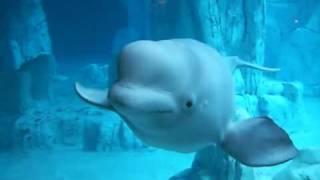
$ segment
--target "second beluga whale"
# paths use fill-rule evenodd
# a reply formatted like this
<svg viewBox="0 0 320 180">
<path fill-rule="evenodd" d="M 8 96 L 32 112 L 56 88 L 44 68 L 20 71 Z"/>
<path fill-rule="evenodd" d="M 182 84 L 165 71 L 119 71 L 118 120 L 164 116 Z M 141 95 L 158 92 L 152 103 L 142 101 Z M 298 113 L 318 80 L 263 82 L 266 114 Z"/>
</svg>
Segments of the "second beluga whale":
<svg viewBox="0 0 320 180">
<path fill-rule="evenodd" d="M 195 40 L 189 39 L 174 39 L 158 41 L 137 41 L 129 44 L 123 48 L 118 60 L 118 79 L 109 90 L 91 89 L 76 83 L 76 90 L 80 97 L 89 103 L 115 111 L 120 115 L 136 135 L 147 144 L 164 149 L 182 152 L 193 152 L 215 143 L 241 163 L 251 166 L 269 166 L 285 162 L 295 157 L 299 153 L 286 132 L 267 117 L 260 117 L 248 119 L 235 123 L 231 121 L 234 113 L 234 93 L 232 73 L 236 67 L 244 66 L 266 71 L 274 71 L 278 70 L 263 67 L 245 62 L 236 57 L 222 57 L 215 49 Z"/>
</svg>

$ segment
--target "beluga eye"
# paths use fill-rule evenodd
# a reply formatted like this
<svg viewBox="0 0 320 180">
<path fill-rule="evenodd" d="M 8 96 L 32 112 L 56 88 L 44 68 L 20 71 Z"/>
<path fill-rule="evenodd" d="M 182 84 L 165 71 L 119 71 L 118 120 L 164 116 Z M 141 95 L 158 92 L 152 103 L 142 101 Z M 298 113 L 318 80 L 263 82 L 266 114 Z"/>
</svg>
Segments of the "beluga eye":
<svg viewBox="0 0 320 180">
<path fill-rule="evenodd" d="M 193 107 L 193 101 L 191 100 L 187 100 L 185 104 L 185 107 L 189 109 Z"/>
<path fill-rule="evenodd" d="M 188 95 L 183 102 L 184 102 L 183 107 L 184 105 L 184 109 L 190 110 L 188 109 L 193 109 L 196 103 L 195 104 L 195 99 L 194 95 Z"/>
</svg>

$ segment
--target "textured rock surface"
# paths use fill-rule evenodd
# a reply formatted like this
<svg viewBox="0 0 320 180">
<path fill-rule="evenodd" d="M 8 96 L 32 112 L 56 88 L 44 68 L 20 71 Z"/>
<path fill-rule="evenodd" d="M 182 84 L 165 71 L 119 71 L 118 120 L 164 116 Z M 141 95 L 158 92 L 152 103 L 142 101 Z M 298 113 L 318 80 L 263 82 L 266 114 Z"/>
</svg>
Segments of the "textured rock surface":
<svg viewBox="0 0 320 180">
<path fill-rule="evenodd" d="M 15 121 L 18 117 L 17 116 L 19 115 L 1 115 L 0 128 L 0 152 L 5 151 L 9 151 L 13 149 L 15 145 L 14 136 L 15 132 L 14 131 Z"/>
<path fill-rule="evenodd" d="M 52 98 L 52 86 L 51 88 L 52 82 L 53 77 L 54 79 L 56 67 L 55 62 L 55 58 L 50 54 L 40 54 L 28 62 L 27 62 L 22 65 L 19 71 L 26 73 L 30 78 L 30 89 L 25 89 L 26 92 L 30 91 L 31 93 L 31 98 L 34 100 L 47 100 L 51 98 Z"/>
<path fill-rule="evenodd" d="M 270 117 L 277 122 L 280 126 L 285 127 L 295 128 L 297 124 L 296 123 L 293 118 L 295 117 L 295 112 L 291 110 L 291 107 L 293 103 L 290 103 L 286 98 L 282 96 L 272 95 L 264 95 L 259 98 L 259 110 L 260 114 L 265 115 Z"/>
<path fill-rule="evenodd" d="M 307 180 L 319 180 L 320 178 L 320 170 L 319 172 L 320 166 L 320 158 L 319 160 L 320 150 L 318 149 L 307 149 L 302 151 L 301 150 L 300 156 L 291 162 L 287 167 L 282 170 L 277 174 L 275 176 L 272 180 Z"/>
<path fill-rule="evenodd" d="M 0 87 L 1 91 L 0 98 L 0 117 L 2 117 L 1 114 L 15 114 L 23 112 L 28 106 L 30 104 L 31 100 L 31 91 L 29 91 L 30 87 L 30 75 L 24 72 L 13 72 L 9 73 L 0 73 Z M 1 121 L 3 119 L 1 118 L 0 118 Z"/>
<path fill-rule="evenodd" d="M 258 97 L 256 96 L 254 96 L 246 94 L 244 95 L 236 95 L 235 99 L 236 109 L 240 109 L 239 108 L 243 109 L 251 115 L 249 116 L 255 116 L 259 114 L 258 109 Z"/>
<path fill-rule="evenodd" d="M 0 111 L 2 110 L 6 111 L 9 109 L 15 112 L 23 112 L 22 110 L 31 105 L 29 100 L 49 99 L 50 95 L 50 82 L 53 75 L 55 67 L 54 62 L 54 58 L 51 54 L 51 45 L 46 22 L 46 18 L 42 8 L 40 0 L 21 0 L 15 1 L 5 0 L 1 2 L 1 9 L 3 10 L 0 15 L 0 60 L 0 70 L 1 90 L 0 99 L 3 100 L 3 99 L 8 100 L 0 104 Z M 2 104 L 6 102 L 9 104 Z"/>
<path fill-rule="evenodd" d="M 108 65 L 90 64 L 80 69 L 79 74 L 76 80 L 84 84 L 91 86 L 103 85 L 107 85 L 108 84 L 109 76 L 109 67 Z"/>
<path fill-rule="evenodd" d="M 235 88 L 235 91 L 237 95 L 242 95 L 246 93 L 246 89 L 244 80 L 240 70 L 236 70 L 233 75 Z"/>
<path fill-rule="evenodd" d="M 2 26 L 0 29 L 4 30 L 0 36 L 0 56 L 1 60 L 0 65 L 0 71 L 4 71 L 9 72 L 14 70 L 18 70 L 25 62 L 37 57 L 40 54 L 51 54 L 51 44 L 46 21 L 46 18 L 42 8 L 40 0 L 20 0 L 16 1 L 4 0 L 4 5 L 2 8 L 6 10 L 1 19 L 2 21 L 0 26 Z"/>
<path fill-rule="evenodd" d="M 83 105 L 64 105 L 67 103 L 58 104 L 40 104 L 32 109 L 28 110 L 25 114 L 15 119 L 14 137 L 17 150 L 48 149 L 55 149 L 61 147 L 65 147 L 80 148 L 87 151 L 104 151 L 127 150 L 141 150 L 147 147 L 139 141 L 127 126 L 123 123 L 119 116 L 113 113 Z M 54 108 L 46 109 L 47 106 L 55 107 Z"/>
<path fill-rule="evenodd" d="M 242 165 L 229 156 L 221 149 L 214 146 L 210 146 L 198 152 L 197 153 L 193 162 L 192 167 L 181 172 L 171 178 L 170 180 L 213 180 L 217 179 L 222 180 L 254 180 L 255 178 L 254 173 L 252 168 L 246 167 Z"/>
<path fill-rule="evenodd" d="M 5 131 L 0 130 L 4 138 L 0 138 L 0 150 L 5 147 L 9 147 L 10 142 L 18 150 L 23 150 L 27 151 L 32 150 L 43 149 L 47 150 L 63 148 L 80 149 L 87 151 L 115 151 L 144 150 L 147 148 L 131 131 L 116 114 L 104 109 L 99 109 L 87 104 L 78 98 L 74 90 L 74 83 L 76 80 L 95 86 L 106 86 L 108 79 L 108 67 L 103 65 L 93 64 L 80 68 L 77 66 L 72 69 L 66 67 L 64 75 L 59 74 L 54 76 L 51 86 L 53 91 L 52 94 L 54 98 L 50 101 L 34 101 L 32 107 L 24 110 L 24 113 L 18 115 L 10 119 L 1 115 L 0 120 L 1 127 L 12 128 Z M 15 102 L 10 94 L 5 96 L 7 98 L 2 101 L 5 106 L 9 108 L 9 103 L 4 102 Z M 21 90 L 21 93 L 31 93 L 31 91 L 24 90 L 21 88 L 15 88 L 15 90 Z M 11 83 L 15 81 L 10 81 L 5 84 Z M 24 97 L 31 97 L 31 95 L 27 95 Z M 40 70 L 45 70 L 45 68 L 40 68 Z M 22 82 L 29 82 L 24 80 Z"/>
<path fill-rule="evenodd" d="M 263 78 L 260 82 L 258 89 L 258 95 L 263 95 L 267 94 L 274 95 L 281 95 L 284 89 L 284 86 L 282 82 L 280 81 L 273 80 L 268 78 Z"/>
<path fill-rule="evenodd" d="M 287 82 L 271 81 L 263 83 L 265 84 L 260 92 L 261 93 L 258 99 L 258 114 L 266 115 L 274 119 L 280 126 L 292 131 L 300 129 L 302 125 L 306 125 L 304 121 L 305 117 L 305 112 L 304 103 L 302 99 L 303 97 L 303 84 L 296 82 L 289 83 Z M 269 86 L 270 84 L 274 84 L 274 86 Z M 264 94 L 261 92 L 264 91 Z"/>
<path fill-rule="evenodd" d="M 315 0 L 298 1 L 276 0 L 268 0 L 267 6 L 268 14 L 266 21 L 267 25 L 266 46 L 266 64 L 279 67 L 283 70 L 276 76 L 279 78 L 286 81 L 302 81 L 306 89 L 307 95 L 317 95 L 318 92 L 313 90 L 320 85 L 319 78 L 314 78 L 320 76 L 320 67 L 318 59 L 320 58 L 319 48 L 320 44 L 320 2 Z"/>
</svg>

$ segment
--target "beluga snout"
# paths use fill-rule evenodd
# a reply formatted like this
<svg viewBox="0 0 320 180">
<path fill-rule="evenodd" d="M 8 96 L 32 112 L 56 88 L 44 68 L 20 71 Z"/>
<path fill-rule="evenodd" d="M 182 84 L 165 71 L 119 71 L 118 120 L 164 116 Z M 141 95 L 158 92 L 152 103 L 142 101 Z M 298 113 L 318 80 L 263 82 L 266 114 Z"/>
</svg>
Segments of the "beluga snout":
<svg viewBox="0 0 320 180">
<path fill-rule="evenodd" d="M 127 83 L 123 83 L 119 82 L 114 85 L 111 89 L 109 93 L 110 104 L 116 109 L 125 113 L 131 113 L 129 112 L 138 113 L 172 113 L 176 111 L 175 101 L 174 100 L 170 93 L 159 90 L 146 87 L 143 87 L 139 85 Z"/>
</svg>

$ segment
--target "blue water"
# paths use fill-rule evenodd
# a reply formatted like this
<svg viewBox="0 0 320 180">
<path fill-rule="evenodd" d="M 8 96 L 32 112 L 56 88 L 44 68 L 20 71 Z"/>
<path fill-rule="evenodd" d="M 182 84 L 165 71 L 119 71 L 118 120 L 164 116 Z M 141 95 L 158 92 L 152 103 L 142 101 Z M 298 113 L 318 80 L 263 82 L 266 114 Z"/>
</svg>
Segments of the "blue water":
<svg viewBox="0 0 320 180">
<path fill-rule="evenodd" d="M 259 1 L 243 0 L 235 1 L 229 0 L 223 1 L 205 0 L 201 1 L 183 0 L 170 1 L 166 0 L 94 0 L 90 1 L 78 0 L 44 0 L 39 4 L 34 0 L 27 2 L 6 0 L 0 3 L 0 180 L 165 180 L 188 168 L 191 172 L 183 179 L 194 180 L 190 177 L 225 180 L 229 179 L 251 180 L 308 179 L 320 180 L 320 123 L 318 119 L 320 115 L 320 0 L 297 1 L 275 0 Z M 238 56 L 246 61 L 270 67 L 281 68 L 279 73 L 263 73 L 242 69 L 238 70 L 234 73 L 235 93 L 235 119 L 240 120 L 246 118 L 264 115 L 272 117 L 277 125 L 286 131 L 297 148 L 303 152 L 307 149 L 313 153 L 303 153 L 304 158 L 314 162 L 308 164 L 302 160 L 302 155 L 286 163 L 271 167 L 255 168 L 242 165 L 215 147 L 204 151 L 189 153 L 179 153 L 150 146 L 143 142 L 134 134 L 117 113 L 90 105 L 79 98 L 74 89 L 74 83 L 78 81 L 90 87 L 105 88 L 113 84 L 117 77 L 117 59 L 122 48 L 128 43 L 140 40 L 161 40 L 176 38 L 191 38 L 201 41 L 214 48 L 224 56 Z M 37 26 L 39 19 L 45 23 Z M 35 58 L 44 53 L 44 58 Z M 39 15 L 38 11 L 43 11 L 44 15 Z M 165 55 L 174 57 L 174 53 Z M 295 163 L 302 163 L 297 168 Z M 47 36 L 50 41 L 44 40 Z"/>
</svg>

